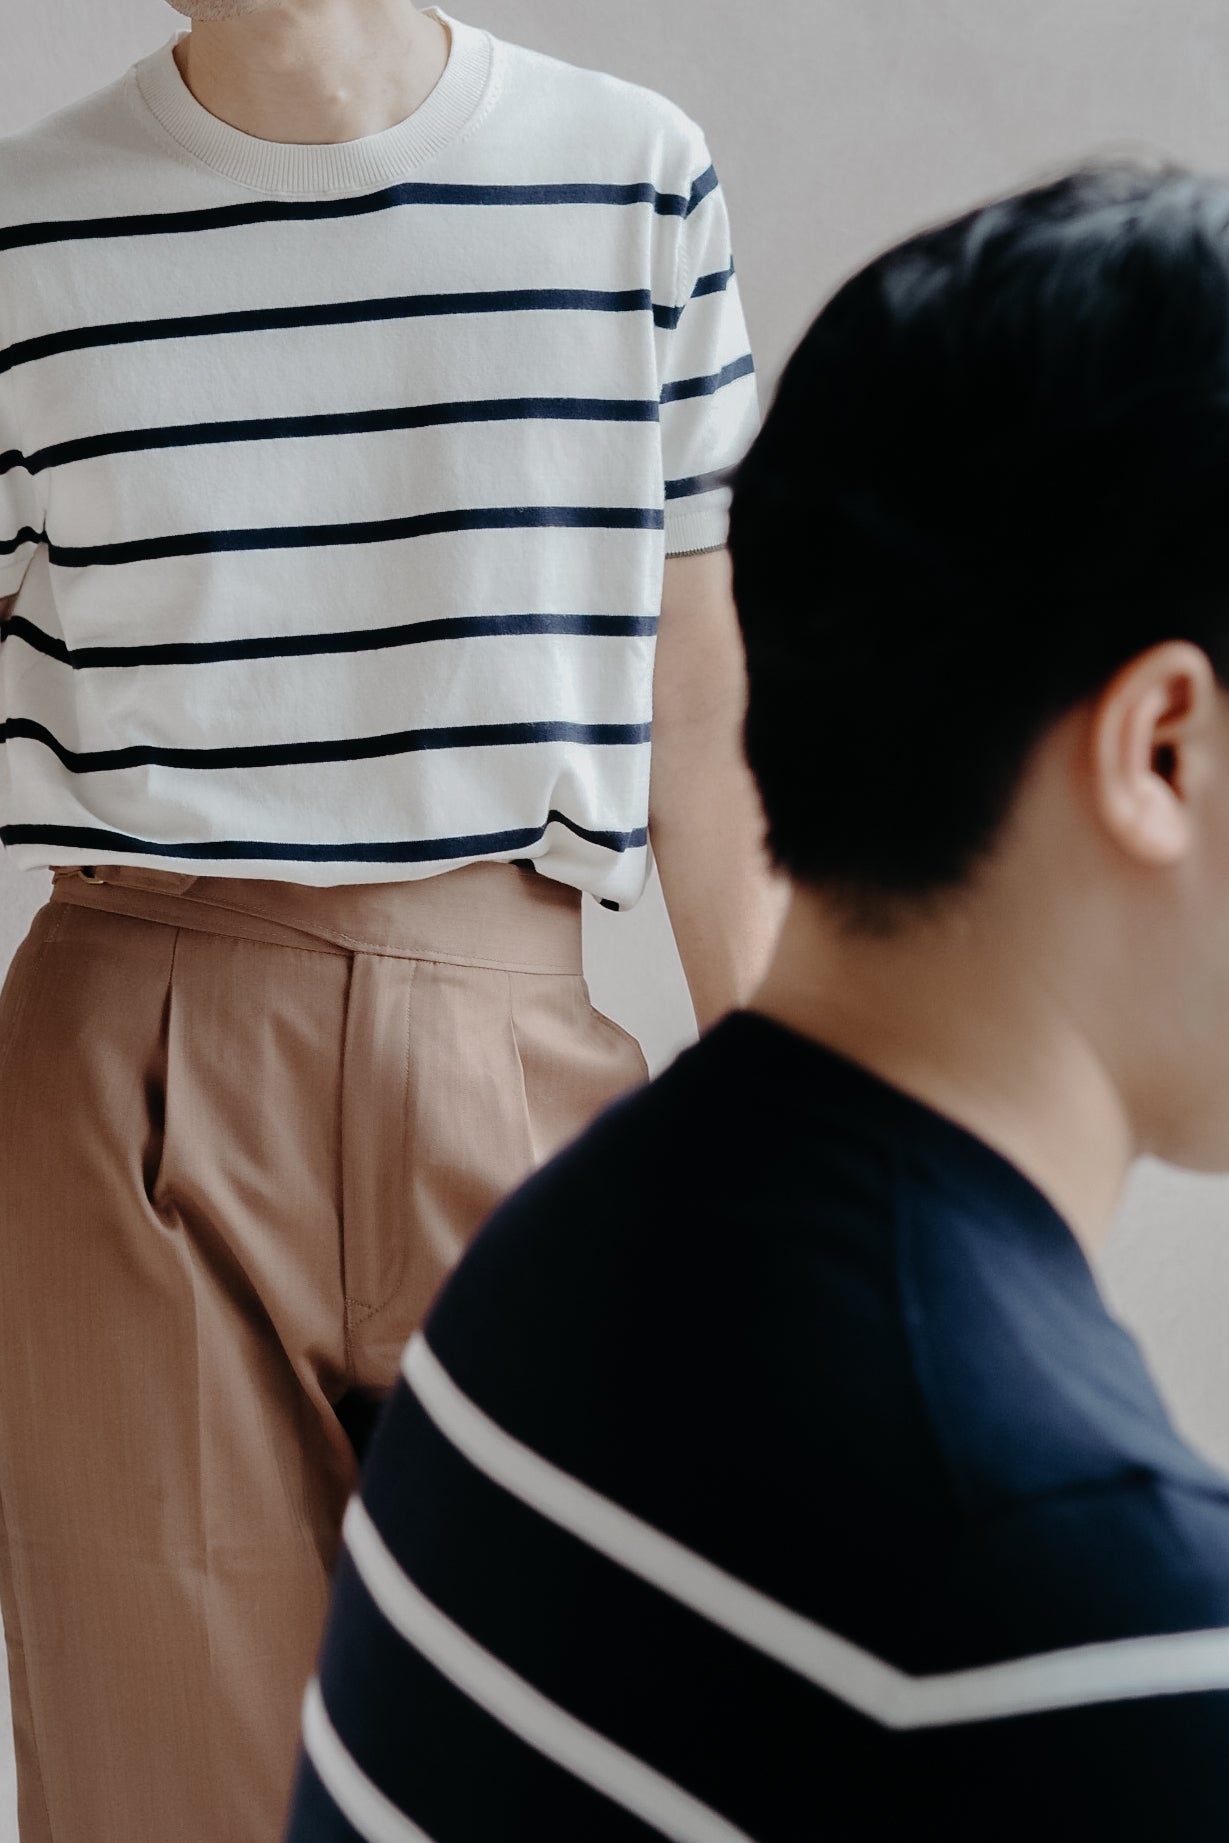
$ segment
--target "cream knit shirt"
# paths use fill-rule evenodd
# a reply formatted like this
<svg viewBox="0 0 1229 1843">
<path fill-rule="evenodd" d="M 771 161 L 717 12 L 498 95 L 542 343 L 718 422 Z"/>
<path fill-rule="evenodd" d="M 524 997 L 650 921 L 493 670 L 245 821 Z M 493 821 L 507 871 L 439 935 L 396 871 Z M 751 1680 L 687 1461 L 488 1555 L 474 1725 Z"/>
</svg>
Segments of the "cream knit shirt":
<svg viewBox="0 0 1229 1843">
<path fill-rule="evenodd" d="M 267 144 L 221 123 L 194 101 L 167 45 L 108 88 L 0 146 L 0 597 L 14 597 L 0 643 L 0 837 L 19 866 L 113 862 L 322 884 L 423 877 L 481 859 L 520 860 L 621 908 L 635 901 L 645 881 L 653 658 L 665 556 L 723 543 L 730 470 L 755 432 L 756 392 L 722 196 L 699 130 L 654 93 L 511 46 L 448 18 L 453 46 L 443 79 L 416 114 L 387 131 L 346 144 Z"/>
</svg>

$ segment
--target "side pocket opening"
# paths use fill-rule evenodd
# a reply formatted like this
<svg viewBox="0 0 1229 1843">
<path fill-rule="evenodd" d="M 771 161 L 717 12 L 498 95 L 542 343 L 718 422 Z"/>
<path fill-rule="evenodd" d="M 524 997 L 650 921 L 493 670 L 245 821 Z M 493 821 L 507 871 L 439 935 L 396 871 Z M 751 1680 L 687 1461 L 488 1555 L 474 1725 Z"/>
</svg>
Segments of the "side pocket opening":
<svg viewBox="0 0 1229 1843">
<path fill-rule="evenodd" d="M 179 934 L 177 929 L 172 949 L 159 1025 L 157 1055 L 145 1073 L 144 1088 L 146 1135 L 141 1158 L 144 1193 L 155 1213 L 161 1214 L 158 1194 L 164 1159 L 166 1139 L 167 1094 L 169 1075 L 169 1044 L 170 1022 Z"/>
</svg>

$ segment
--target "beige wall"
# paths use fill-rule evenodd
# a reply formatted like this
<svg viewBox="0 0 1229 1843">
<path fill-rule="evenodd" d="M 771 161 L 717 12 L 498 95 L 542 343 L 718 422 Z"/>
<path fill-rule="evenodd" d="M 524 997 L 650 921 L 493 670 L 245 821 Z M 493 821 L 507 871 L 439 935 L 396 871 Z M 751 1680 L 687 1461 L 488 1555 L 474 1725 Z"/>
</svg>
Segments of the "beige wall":
<svg viewBox="0 0 1229 1843">
<path fill-rule="evenodd" d="M 706 0 L 456 0 L 466 19 L 578 62 L 602 66 L 670 93 L 705 126 L 729 195 L 744 294 L 762 375 L 769 383 L 825 291 L 876 247 L 919 224 L 1048 168 L 1104 148 L 1149 147 L 1192 163 L 1221 166 L 1229 155 L 1229 28 L 1221 0 L 881 0 L 779 0 L 770 8 Z M 1229 1340 L 1222 1332 L 1229 1292 L 1229 1180 L 1186 1180 L 1154 1169 L 1140 1172 L 1132 1187 L 1107 1269 L 1113 1294 L 1146 1343 L 1186 1426 L 1229 1462 Z M 176 28 L 176 17 L 158 0 L 0 0 L 0 131 L 14 130 L 109 78 Z M 657 1064 L 689 1036 L 691 1015 L 657 895 L 630 916 L 590 915 L 590 976 L 597 1001 L 640 1033 Z M 45 885 L 41 876 L 17 874 L 0 859 L 0 964 L 5 963 Z"/>
</svg>

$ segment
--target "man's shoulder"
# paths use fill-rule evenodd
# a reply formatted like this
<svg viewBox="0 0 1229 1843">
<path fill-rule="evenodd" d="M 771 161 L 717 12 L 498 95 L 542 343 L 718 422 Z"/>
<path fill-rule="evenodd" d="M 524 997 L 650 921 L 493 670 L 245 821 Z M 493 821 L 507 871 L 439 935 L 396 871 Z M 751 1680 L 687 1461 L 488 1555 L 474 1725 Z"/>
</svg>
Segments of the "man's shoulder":
<svg viewBox="0 0 1229 1843">
<path fill-rule="evenodd" d="M 639 1319 L 699 1281 L 714 1295 L 725 1281 L 735 1284 L 729 1263 L 711 1258 L 726 1243 L 751 1244 L 750 1222 L 776 1219 L 776 1200 L 765 1194 L 761 1161 L 765 1130 L 760 1110 L 771 1107 L 775 1076 L 770 1063 L 751 1054 L 743 1058 L 727 1024 L 683 1052 L 665 1072 L 608 1108 L 586 1131 L 531 1176 L 494 1211 L 446 1288 L 436 1312 L 442 1322 L 492 1309 L 500 1317 L 510 1296 L 519 1297 L 523 1324 L 533 1320 L 545 1337 L 586 1317 L 594 1327 L 608 1325 L 611 1299 Z M 789 1162 L 793 1136 L 783 1128 L 772 1139 L 779 1169 Z M 651 1270 L 655 1286 L 647 1295 L 641 1277 Z M 586 1346 L 590 1361 L 601 1361 L 596 1343 Z"/>
<path fill-rule="evenodd" d="M 552 123 L 561 135 L 583 138 L 586 145 L 609 157 L 625 152 L 650 159 L 686 189 L 709 163 L 704 131 L 678 104 L 650 87 L 516 44 L 499 41 L 504 64 L 503 101 L 515 106 L 518 100 L 534 113 L 540 130 L 544 123 Z"/>
<path fill-rule="evenodd" d="M 114 210 L 114 187 L 118 170 L 130 166 L 134 149 L 141 150 L 140 127 L 129 97 L 134 75 L 131 71 L 15 133 L 0 138 L 0 229 L 66 217 L 105 215 L 109 206 Z"/>
<path fill-rule="evenodd" d="M 892 1189 L 877 1161 L 847 1144 L 843 1120 L 826 1124 L 805 1088 L 806 1050 L 783 1040 L 770 1023 L 738 1016 L 717 1027 L 652 1083 L 618 1104 L 498 1208 L 442 1292 L 427 1329 L 433 1347 L 480 1406 L 516 1403 L 516 1435 L 563 1467 L 599 1461 L 592 1482 L 670 1529 L 702 1523 L 705 1491 L 724 1496 L 735 1464 L 744 1462 L 794 1514 L 818 1477 L 830 1478 L 851 1429 L 874 1424 L 893 1451 L 883 1460 L 899 1493 L 902 1463 L 912 1473 L 927 1466 L 892 1273 Z M 729 1430 L 750 1425 L 758 1431 L 736 1462 Z M 875 1374 L 867 1377 L 866 1350 L 876 1352 Z"/>
<path fill-rule="evenodd" d="M 475 1251 L 519 1264 L 529 1260 L 533 1249 L 558 1238 L 561 1258 L 591 1259 L 650 1241 L 662 1255 L 674 1244 L 686 1262 L 698 1244 L 709 1249 L 756 1223 L 761 1226 L 760 1253 L 771 1255 L 770 1225 L 785 1231 L 801 1215 L 810 1223 L 824 1218 L 829 1199 L 826 1169 L 812 1170 L 818 1158 L 815 1122 L 804 1107 L 795 1109 L 790 1066 L 772 1027 L 741 1013 L 726 1020 L 680 1054 L 666 1070 L 607 1109 L 580 1136 L 536 1172 L 495 1211 Z M 569 1226 L 581 1215 L 602 1233 L 578 1240 Z"/>
<path fill-rule="evenodd" d="M 496 1208 L 467 1259 L 467 1268 L 522 1266 L 557 1239 L 564 1245 L 560 1250 L 596 1257 L 603 1245 L 642 1233 L 648 1217 L 668 1213 L 671 1175 L 687 1167 L 697 1196 L 704 1190 L 704 1173 L 695 1166 L 702 1135 L 713 1051 L 705 1041 L 685 1050 L 665 1072 L 608 1106 L 577 1138 L 534 1172 Z M 578 1245 L 568 1227 L 580 1216 L 606 1231 Z"/>
</svg>

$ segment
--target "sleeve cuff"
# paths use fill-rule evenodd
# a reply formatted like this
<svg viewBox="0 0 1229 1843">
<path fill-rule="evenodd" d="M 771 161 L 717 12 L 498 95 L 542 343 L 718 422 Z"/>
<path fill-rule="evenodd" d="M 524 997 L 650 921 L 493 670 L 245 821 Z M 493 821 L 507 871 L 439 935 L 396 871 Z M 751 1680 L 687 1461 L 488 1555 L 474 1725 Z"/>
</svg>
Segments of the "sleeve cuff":
<svg viewBox="0 0 1229 1843">
<path fill-rule="evenodd" d="M 667 556 L 671 556 L 723 548 L 727 543 L 729 527 L 728 494 L 726 503 L 690 509 L 676 513 L 667 510 L 665 525 L 665 547 Z"/>
</svg>

